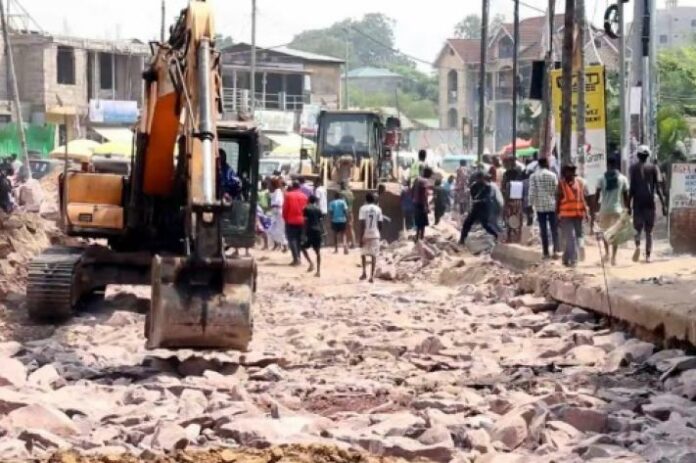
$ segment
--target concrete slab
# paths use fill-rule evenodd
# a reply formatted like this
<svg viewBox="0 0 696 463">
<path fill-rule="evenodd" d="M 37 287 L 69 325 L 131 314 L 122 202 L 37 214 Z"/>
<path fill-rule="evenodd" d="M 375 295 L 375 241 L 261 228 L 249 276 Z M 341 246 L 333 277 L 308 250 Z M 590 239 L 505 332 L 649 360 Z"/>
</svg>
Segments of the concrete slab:
<svg viewBox="0 0 696 463">
<path fill-rule="evenodd" d="M 534 267 L 542 262 L 542 254 L 540 250 L 517 244 L 498 243 L 494 248 L 492 252 L 491 257 L 506 266 L 515 270 L 522 272 Z"/>
<path fill-rule="evenodd" d="M 631 262 L 632 246 L 619 250 L 618 266 L 606 265 L 606 283 L 595 239 L 590 237 L 586 251 L 587 259 L 575 269 L 566 269 L 557 263 L 547 262 L 524 274 L 520 283 L 520 289 L 551 297 L 556 300 L 594 311 L 625 322 L 641 333 L 654 339 L 661 339 L 668 343 L 675 341 L 684 342 L 696 346 L 696 256 L 673 255 L 665 242 L 657 243 L 654 262 L 649 264 Z"/>
</svg>

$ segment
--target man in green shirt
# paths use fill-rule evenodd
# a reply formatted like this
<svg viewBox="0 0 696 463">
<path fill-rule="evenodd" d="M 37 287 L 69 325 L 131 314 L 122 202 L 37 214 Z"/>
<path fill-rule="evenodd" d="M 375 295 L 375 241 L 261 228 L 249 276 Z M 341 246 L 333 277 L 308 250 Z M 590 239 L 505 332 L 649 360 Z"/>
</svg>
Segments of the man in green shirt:
<svg viewBox="0 0 696 463">
<path fill-rule="evenodd" d="M 599 225 L 601 230 L 605 232 L 620 220 L 621 215 L 629 203 L 629 183 L 627 178 L 619 172 L 620 162 L 615 156 L 608 159 L 608 170 L 598 182 L 596 196 L 601 205 L 599 211 Z M 618 244 L 613 244 L 611 256 L 611 264 L 616 266 L 616 257 L 618 248 Z M 605 250 L 605 261 L 609 261 L 609 244 L 605 238 L 604 242 Z"/>
</svg>

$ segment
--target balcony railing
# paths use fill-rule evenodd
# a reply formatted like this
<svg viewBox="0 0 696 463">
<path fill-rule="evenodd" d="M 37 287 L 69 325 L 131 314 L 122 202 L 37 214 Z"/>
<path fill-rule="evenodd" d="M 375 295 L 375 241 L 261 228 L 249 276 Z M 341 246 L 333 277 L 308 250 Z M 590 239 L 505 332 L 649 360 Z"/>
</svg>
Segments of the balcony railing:
<svg viewBox="0 0 696 463">
<path fill-rule="evenodd" d="M 282 92 L 276 93 L 255 92 L 255 105 L 256 109 L 270 109 L 286 111 L 302 111 L 305 104 L 309 102 L 309 95 L 295 95 Z M 236 112 L 240 111 L 245 112 L 249 111 L 251 107 L 251 92 L 246 89 L 241 89 L 223 88 L 223 107 L 226 112 Z"/>
</svg>

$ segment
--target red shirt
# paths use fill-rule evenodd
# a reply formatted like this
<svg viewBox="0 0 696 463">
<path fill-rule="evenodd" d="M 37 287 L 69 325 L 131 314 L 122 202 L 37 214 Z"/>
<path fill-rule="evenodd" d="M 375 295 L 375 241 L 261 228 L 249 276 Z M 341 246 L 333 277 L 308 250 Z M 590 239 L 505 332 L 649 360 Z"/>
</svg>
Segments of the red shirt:
<svg viewBox="0 0 696 463">
<path fill-rule="evenodd" d="M 307 196 L 299 190 L 290 191 L 285 194 L 283 206 L 283 218 L 286 224 L 304 226 L 304 209 L 308 202 Z"/>
</svg>

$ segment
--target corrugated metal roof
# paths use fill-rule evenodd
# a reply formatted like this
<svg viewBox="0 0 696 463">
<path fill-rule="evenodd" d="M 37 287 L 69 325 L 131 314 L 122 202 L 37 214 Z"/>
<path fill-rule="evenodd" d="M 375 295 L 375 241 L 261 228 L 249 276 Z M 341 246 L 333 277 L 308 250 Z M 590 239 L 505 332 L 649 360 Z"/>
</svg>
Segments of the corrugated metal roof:
<svg viewBox="0 0 696 463">
<path fill-rule="evenodd" d="M 274 51 L 303 59 L 310 61 L 318 61 L 340 63 L 344 63 L 344 60 L 329 56 L 303 51 L 293 49 L 286 47 L 278 47 L 271 49 Z"/>
</svg>

